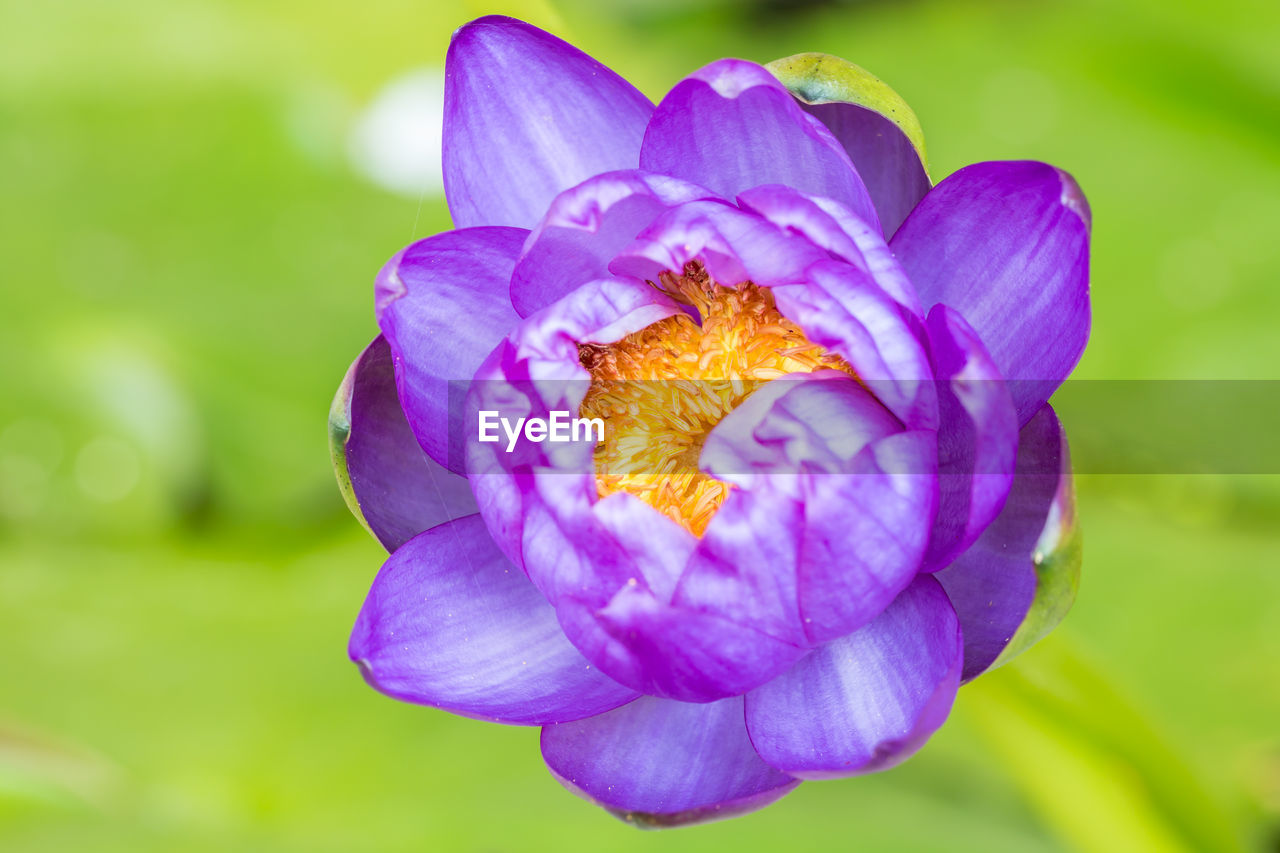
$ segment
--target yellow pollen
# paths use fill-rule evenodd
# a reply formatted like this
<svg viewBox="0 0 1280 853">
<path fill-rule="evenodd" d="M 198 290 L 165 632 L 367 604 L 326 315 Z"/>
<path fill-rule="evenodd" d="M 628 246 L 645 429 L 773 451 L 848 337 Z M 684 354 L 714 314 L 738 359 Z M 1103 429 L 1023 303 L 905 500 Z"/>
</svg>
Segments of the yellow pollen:
<svg viewBox="0 0 1280 853">
<path fill-rule="evenodd" d="M 855 375 L 844 359 L 809 341 L 800 328 L 779 313 L 770 290 L 746 281 L 731 287 L 713 282 L 700 263 L 692 262 L 679 274 L 664 272 L 654 286 L 698 312 L 701 326 L 684 313 L 659 321 L 610 345 L 580 344 L 580 361 L 593 378 L 579 411 L 583 418 L 601 417 L 606 422 L 605 439 L 597 445 L 594 458 L 598 491 L 601 497 L 623 490 L 636 496 L 700 536 L 733 487 L 698 470 L 698 461 L 705 438 L 714 426 L 764 382 L 788 374 L 834 369 Z"/>
</svg>

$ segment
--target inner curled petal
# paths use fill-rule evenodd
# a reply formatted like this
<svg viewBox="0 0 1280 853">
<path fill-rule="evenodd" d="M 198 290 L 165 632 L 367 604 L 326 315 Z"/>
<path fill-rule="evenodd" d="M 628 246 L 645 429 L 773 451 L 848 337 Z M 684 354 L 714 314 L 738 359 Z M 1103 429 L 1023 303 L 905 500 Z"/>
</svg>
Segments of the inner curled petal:
<svg viewBox="0 0 1280 853">
<path fill-rule="evenodd" d="M 621 491 L 633 494 L 699 536 L 734 487 L 699 470 L 698 461 L 705 438 L 715 425 L 765 382 L 785 375 L 835 369 L 853 376 L 853 371 L 841 357 L 808 340 L 803 331 L 778 311 L 771 291 L 748 280 L 729 287 L 712 280 L 699 262 L 689 262 L 681 273 L 663 272 L 654 286 L 691 310 L 666 318 L 608 345 L 580 344 L 579 359 L 591 376 L 591 384 L 580 407 L 581 417 L 605 420 L 605 439 L 595 448 L 595 473 L 600 498 Z"/>
</svg>

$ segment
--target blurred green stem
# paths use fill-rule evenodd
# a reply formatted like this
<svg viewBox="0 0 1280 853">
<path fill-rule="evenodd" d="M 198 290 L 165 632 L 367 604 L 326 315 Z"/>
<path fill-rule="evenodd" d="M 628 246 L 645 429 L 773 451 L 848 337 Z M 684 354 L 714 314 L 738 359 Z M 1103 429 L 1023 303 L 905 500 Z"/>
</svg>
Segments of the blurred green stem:
<svg viewBox="0 0 1280 853">
<path fill-rule="evenodd" d="M 1243 849 L 1236 830 L 1175 751 L 1154 733 L 1150 723 L 1119 696 L 1114 687 L 1057 635 L 1008 666 L 984 676 L 963 691 L 960 707 L 1054 832 L 1075 849 L 1090 851 L 1235 851 Z"/>
</svg>

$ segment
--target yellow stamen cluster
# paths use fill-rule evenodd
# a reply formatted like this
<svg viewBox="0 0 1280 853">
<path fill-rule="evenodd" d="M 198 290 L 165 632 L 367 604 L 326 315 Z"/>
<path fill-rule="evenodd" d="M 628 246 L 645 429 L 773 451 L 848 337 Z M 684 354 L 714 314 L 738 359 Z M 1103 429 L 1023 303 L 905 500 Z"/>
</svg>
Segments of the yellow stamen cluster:
<svg viewBox="0 0 1280 853">
<path fill-rule="evenodd" d="M 656 287 L 699 313 L 701 326 L 684 313 L 664 319 L 609 345 L 584 344 L 579 347 L 580 361 L 591 374 L 592 382 L 579 411 L 583 418 L 601 417 L 606 422 L 605 439 L 594 451 L 599 496 L 626 490 L 700 536 L 733 487 L 697 470 L 704 438 L 717 423 L 765 381 L 785 375 L 833 368 L 854 375 L 843 359 L 810 342 L 801 330 L 778 311 L 771 292 L 749 281 L 726 287 L 713 281 L 699 263 L 689 263 L 681 274 L 663 273 Z"/>
</svg>

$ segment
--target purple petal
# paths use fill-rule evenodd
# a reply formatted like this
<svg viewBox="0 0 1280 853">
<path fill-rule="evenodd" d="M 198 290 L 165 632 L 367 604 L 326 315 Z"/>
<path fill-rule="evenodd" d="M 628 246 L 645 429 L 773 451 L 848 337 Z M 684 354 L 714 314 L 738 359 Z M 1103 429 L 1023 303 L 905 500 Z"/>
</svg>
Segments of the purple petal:
<svg viewBox="0 0 1280 853">
<path fill-rule="evenodd" d="M 555 36 L 512 18 L 488 16 L 469 23 L 456 32 L 447 52 L 443 158 L 446 195 L 455 226 L 508 225 L 530 228 L 541 218 L 557 194 L 598 173 L 637 167 L 641 141 L 654 107 L 640 92 L 608 68 Z"/>
<path fill-rule="evenodd" d="M 694 201 L 672 209 L 657 219 L 609 265 L 612 273 L 655 282 L 662 271 L 683 269 L 687 262 L 698 259 L 715 281 L 729 286 L 747 280 L 772 289 L 780 311 L 803 329 L 809 339 L 843 356 L 861 379 L 873 381 L 877 395 L 908 427 L 936 428 L 936 402 L 921 320 L 885 291 L 869 269 L 832 258 L 831 253 L 795 229 L 781 227 L 760 216 L 717 201 Z M 743 197 L 759 198 L 750 192 Z"/>
<path fill-rule="evenodd" d="M 804 112 L 781 83 L 763 67 L 745 60 L 723 59 L 709 65 L 678 83 L 656 108 L 645 134 L 639 162 L 642 169 L 683 178 L 711 189 L 727 199 L 762 184 L 780 184 L 839 201 L 872 226 L 880 227 L 873 203 L 846 152 L 819 121 Z"/>
<path fill-rule="evenodd" d="M 424 453 L 415 438 L 397 399 L 391 351 L 381 334 L 354 361 L 335 398 L 330 421 L 340 479 L 345 475 L 344 494 L 351 508 L 389 552 L 423 531 L 446 521 L 476 512 L 476 505 L 467 481 L 439 466 Z"/>
<path fill-rule="evenodd" d="M 460 405 L 450 405 L 450 380 L 469 381 L 490 351 L 519 320 L 508 300 L 510 274 L 527 232 L 516 228 L 492 227 L 445 232 L 413 244 L 392 258 L 379 274 L 375 286 L 377 320 L 389 344 L 396 367 L 397 388 L 406 415 L 420 444 L 433 459 L 456 473 L 464 472 Z"/>
<path fill-rule="evenodd" d="M 542 753 L 549 769 L 566 787 L 593 800 L 623 820 L 647 826 L 673 826 L 722 819 L 760 808 L 788 793 L 798 782 L 762 762 L 752 747 L 743 720 L 743 699 L 731 698 L 708 704 L 693 704 L 646 697 L 614 711 L 593 718 L 543 728 L 541 743 Z"/>
<path fill-rule="evenodd" d="M 843 146 L 866 184 L 880 217 L 886 235 L 891 235 L 931 185 L 923 160 L 923 135 L 918 120 L 908 104 L 887 85 L 863 69 L 838 57 L 817 53 L 803 53 L 771 62 L 765 67 L 786 85 L 807 112 L 820 120 Z"/>
<path fill-rule="evenodd" d="M 679 582 L 673 602 L 680 607 L 721 617 L 733 624 L 747 626 L 799 648 L 808 646 L 800 616 L 796 583 L 806 508 L 799 500 L 788 497 L 781 489 L 769 489 L 762 483 L 750 490 L 735 489 L 712 518 Z"/>
<path fill-rule="evenodd" d="M 722 419 L 706 436 L 699 460 L 700 469 L 718 479 L 749 489 L 762 479 L 757 474 L 841 473 L 867 444 L 901 431 L 903 427 L 868 390 L 846 374 L 832 369 L 805 374 L 792 374 L 765 383 Z"/>
<path fill-rule="evenodd" d="M 971 545 L 1001 510 L 1012 482 L 1017 446 L 1018 422 L 1009 389 L 973 329 L 953 309 L 937 304 L 929 314 L 927 324 L 938 383 L 940 415 L 939 444 L 939 508 L 925 561 L 925 570 L 933 571 L 944 567 Z"/>
<path fill-rule="evenodd" d="M 912 430 L 873 441 L 853 459 L 851 474 L 815 476 L 805 499 L 805 536 L 801 545 L 797 595 L 806 633 L 813 643 L 837 638 L 871 621 L 909 583 L 921 564 L 936 508 L 936 446 L 933 432 Z"/>
<path fill-rule="evenodd" d="M 655 220 L 609 264 L 612 273 L 655 282 L 663 271 L 681 271 L 688 262 L 696 260 L 703 263 L 709 275 L 717 282 L 729 287 L 748 279 L 762 286 L 803 280 L 808 266 L 830 259 L 830 254 L 797 234 L 790 234 L 760 216 L 740 210 L 727 202 L 718 200 L 700 200 L 680 205 Z"/>
<path fill-rule="evenodd" d="M 639 569 L 648 587 L 660 601 L 670 601 L 676 585 L 698 542 L 697 538 L 685 528 L 633 495 L 625 492 L 617 492 L 594 503 L 591 511 L 603 528 Z"/>
<path fill-rule="evenodd" d="M 805 110 L 823 123 L 844 148 L 865 184 L 879 217 L 885 235 L 893 235 L 915 206 L 930 190 L 931 182 L 917 150 L 903 131 L 891 120 L 869 108 L 849 103 L 824 103 L 803 106 Z"/>
<path fill-rule="evenodd" d="M 709 191 L 677 179 L 638 171 L 626 171 L 595 176 L 556 197 L 546 215 L 534 230 L 512 276 L 511 295 L 513 304 L 521 316 L 527 316 L 559 299 L 584 283 L 607 276 L 609 262 L 658 216 L 679 203 L 709 196 Z"/>
<path fill-rule="evenodd" d="M 647 284 L 625 277 L 609 277 L 586 283 L 547 308 L 525 319 L 511 337 L 516 346 L 512 358 L 545 365 L 546 372 L 530 368 L 537 378 L 551 377 L 588 379 L 589 375 L 581 366 L 577 346 L 581 343 L 613 343 L 630 334 L 680 312 L 680 308 L 665 294 Z"/>
<path fill-rule="evenodd" d="M 598 672 L 564 637 L 553 610 L 522 573 L 501 554 L 489 538 L 479 516 L 467 516 L 424 532 L 396 551 L 380 571 L 353 629 L 348 653 L 375 688 L 396 698 L 437 707 L 462 715 L 506 723 L 538 725 L 589 717 L 619 706 L 637 695 Z"/>
<path fill-rule="evenodd" d="M 898 763 L 916 751 L 947 718 L 959 683 L 962 642 L 957 617 L 940 585 L 928 576 L 918 577 L 875 621 L 812 652 L 787 673 L 746 696 L 746 721 L 753 745 L 765 762 L 803 779 L 833 778 L 884 769 Z"/>
<path fill-rule="evenodd" d="M 518 561 L 535 585 L 554 603 L 568 638 L 597 666 L 617 681 L 648 693 L 693 701 L 707 701 L 744 692 L 789 667 L 804 650 L 745 625 L 670 603 L 670 590 L 683 567 L 681 557 L 693 548 L 693 536 L 630 500 L 597 501 L 593 470 L 551 465 L 548 457 L 494 451 L 495 444 L 472 443 L 467 467 L 482 515 L 504 551 Z M 548 408 L 576 410 L 585 391 L 585 372 L 578 360 L 577 342 L 625 334 L 634 312 L 661 309 L 663 317 L 679 308 L 646 299 L 607 298 L 601 289 L 588 285 L 521 323 L 478 372 L 472 386 L 472 399 L 500 390 L 522 411 L 541 412 Z M 628 507 L 651 517 L 627 518 Z M 579 462 L 592 463 L 589 451 Z"/>
<path fill-rule="evenodd" d="M 878 285 L 896 301 L 915 315 L 924 316 L 917 295 L 879 231 L 857 217 L 845 206 L 830 199 L 803 194 L 789 187 L 779 186 L 762 186 L 742 193 L 737 198 L 740 207 L 757 213 L 776 225 L 802 234 L 817 246 L 871 274 Z"/>
<path fill-rule="evenodd" d="M 670 299 L 646 284 L 626 279 L 604 279 L 583 285 L 553 305 L 515 324 L 510 336 L 499 343 L 476 371 L 463 404 L 455 408 L 469 428 L 458 428 L 456 435 L 465 436 L 466 466 L 479 508 L 499 546 L 512 560 L 529 571 L 530 567 L 522 554 L 526 519 L 537 499 L 533 467 L 552 465 L 541 449 L 562 448 L 579 457 L 576 464 L 563 464 L 550 476 L 562 480 L 586 480 L 594 497 L 594 480 L 589 451 L 583 444 L 521 446 L 516 453 L 508 453 L 496 443 L 478 443 L 474 426 L 479 410 L 501 411 L 503 417 L 543 416 L 551 410 L 578 411 L 590 379 L 579 359 L 579 342 L 609 343 L 681 311 Z M 536 571 L 530 575 L 546 593 L 550 591 Z"/>
<path fill-rule="evenodd" d="M 1020 423 L 1025 425 L 1077 363 L 1089 334 L 1089 221 L 1079 188 L 1069 175 L 1047 164 L 1028 161 L 976 163 L 951 175 L 928 194 L 894 236 L 890 244 L 927 307 L 943 302 L 960 312 L 977 331 L 1002 375 L 1009 380 Z"/>
<path fill-rule="evenodd" d="M 602 608 L 617 591 L 628 585 L 648 590 L 648 579 L 652 574 L 662 578 L 661 570 L 655 571 L 653 565 L 642 566 L 635 561 L 632 552 L 619 546 L 594 510 L 597 499 L 597 488 L 593 471 L 573 473 L 542 469 L 533 473 L 530 480 L 522 484 L 527 489 L 524 534 L 521 548 L 527 570 L 532 580 L 555 605 L 563 596 L 576 595 Z M 674 557 L 689 545 L 673 537 L 658 544 L 672 547 Z M 642 558 L 653 556 L 646 551 L 641 554 Z M 669 528 L 660 528 L 661 532 L 671 532 Z"/>
<path fill-rule="evenodd" d="M 680 582 L 675 602 L 704 612 L 714 613 L 802 647 L 841 636 L 872 620 L 916 575 L 929 534 L 934 504 L 935 439 L 931 431 L 902 432 L 902 425 L 860 384 L 832 370 L 816 374 L 776 379 L 758 390 L 719 423 L 706 439 L 699 465 L 716 477 L 739 486 L 712 519 Z"/>
<path fill-rule="evenodd" d="M 594 482 L 554 473 L 535 477 L 536 494 L 525 496 L 522 551 L 528 574 L 554 603 L 566 635 L 593 663 L 612 678 L 644 693 L 686 701 L 703 702 L 743 693 L 785 670 L 803 653 L 803 649 L 727 618 L 668 602 L 675 573 L 693 544 L 691 535 L 676 525 L 647 525 L 654 541 L 642 543 L 634 536 L 619 543 L 608 526 L 610 510 L 606 508 L 603 519 L 593 511 Z M 665 565 L 661 549 L 671 549 L 666 559 L 678 565 Z"/>
<path fill-rule="evenodd" d="M 802 328 L 809 340 L 843 357 L 863 381 L 867 383 L 885 406 L 909 428 L 935 429 L 937 425 L 936 394 L 920 321 L 887 295 L 867 274 L 849 265 L 831 261 L 809 267 L 808 281 L 772 287 L 779 311 Z"/>
<path fill-rule="evenodd" d="M 605 606 L 592 614 L 595 622 L 613 642 L 607 643 L 574 610 L 584 605 L 566 596 L 557 602 L 564 628 L 574 642 L 613 677 L 645 693 L 690 702 L 704 702 L 744 693 L 782 673 L 805 653 L 805 649 L 741 623 L 690 607 L 664 603 L 640 585 L 624 585 Z"/>
<path fill-rule="evenodd" d="M 694 544 L 684 529 L 649 525 L 650 532 L 663 537 L 643 544 L 632 538 L 626 546 L 614 540 L 605 522 L 593 511 L 594 486 L 557 473 L 536 478 L 536 495 L 525 504 L 523 552 L 528 573 L 554 603 L 567 637 L 599 668 L 614 679 L 644 693 L 685 701 L 704 702 L 742 693 L 768 680 L 790 666 L 804 650 L 716 614 L 668 602 L 668 589 L 675 580 L 656 552 L 671 547 L 671 560 L 678 563 Z"/>
<path fill-rule="evenodd" d="M 1062 618 L 1073 599 L 1079 571 L 1079 544 L 1065 435 L 1051 406 L 1046 405 L 1020 432 L 1015 477 L 1002 512 L 970 548 L 936 575 L 954 604 L 963 628 L 965 641 L 963 678 L 967 681 L 1035 641 Z"/>
</svg>

